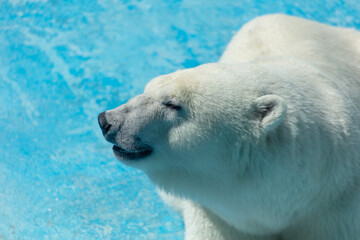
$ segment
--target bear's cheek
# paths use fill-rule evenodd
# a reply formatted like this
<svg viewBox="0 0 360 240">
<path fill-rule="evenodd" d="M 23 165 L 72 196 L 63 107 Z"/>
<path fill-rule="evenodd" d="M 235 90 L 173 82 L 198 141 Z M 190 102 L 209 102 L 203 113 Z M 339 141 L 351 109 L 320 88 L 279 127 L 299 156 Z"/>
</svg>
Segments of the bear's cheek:
<svg viewBox="0 0 360 240">
<path fill-rule="evenodd" d="M 196 126 L 195 126 L 191 123 L 184 123 L 178 126 L 174 126 L 169 130 L 168 135 L 168 143 L 170 147 L 174 150 L 187 150 L 193 148 L 194 143 L 195 144 L 200 140 L 196 139 L 199 137 L 199 133 L 197 130 Z"/>
<path fill-rule="evenodd" d="M 219 146 L 215 145 L 212 140 L 214 137 L 210 131 L 207 131 L 200 127 L 194 122 L 188 121 L 190 122 L 185 122 L 178 126 L 173 127 L 169 130 L 168 135 L 167 141 L 168 146 L 166 151 L 174 157 L 183 158 L 188 158 L 193 159 L 195 155 L 197 156 L 201 156 L 207 159 L 209 158 L 208 153 L 212 151 Z"/>
</svg>

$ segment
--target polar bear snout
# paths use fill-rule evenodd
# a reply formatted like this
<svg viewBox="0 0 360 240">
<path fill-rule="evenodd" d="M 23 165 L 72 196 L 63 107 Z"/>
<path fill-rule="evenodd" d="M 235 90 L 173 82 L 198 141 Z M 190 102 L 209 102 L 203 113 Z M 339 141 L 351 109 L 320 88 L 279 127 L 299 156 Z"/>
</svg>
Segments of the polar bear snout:
<svg viewBox="0 0 360 240">
<path fill-rule="evenodd" d="M 134 134 L 127 133 L 126 131 L 122 131 L 120 122 L 123 122 L 123 119 L 112 120 L 107 118 L 107 111 L 98 114 L 98 122 L 103 134 L 104 138 L 110 143 L 114 144 L 113 151 L 116 157 L 122 160 L 131 160 L 135 159 L 142 158 L 151 154 L 153 150 L 151 146 L 143 143 L 140 137 Z M 109 122 L 115 122 L 113 124 Z M 127 113 L 126 109 L 124 112 Z M 121 113 L 117 115 L 122 115 Z"/>
</svg>

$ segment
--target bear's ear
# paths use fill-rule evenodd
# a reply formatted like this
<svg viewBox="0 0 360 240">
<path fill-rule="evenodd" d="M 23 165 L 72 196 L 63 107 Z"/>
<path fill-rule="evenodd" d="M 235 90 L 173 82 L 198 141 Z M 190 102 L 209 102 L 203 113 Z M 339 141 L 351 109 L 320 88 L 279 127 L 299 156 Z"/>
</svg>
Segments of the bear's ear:
<svg viewBox="0 0 360 240">
<path fill-rule="evenodd" d="M 265 95 L 256 99 L 254 106 L 255 114 L 263 130 L 267 132 L 275 128 L 283 121 L 287 108 L 287 107 L 284 101 L 280 96 L 274 95 Z"/>
</svg>

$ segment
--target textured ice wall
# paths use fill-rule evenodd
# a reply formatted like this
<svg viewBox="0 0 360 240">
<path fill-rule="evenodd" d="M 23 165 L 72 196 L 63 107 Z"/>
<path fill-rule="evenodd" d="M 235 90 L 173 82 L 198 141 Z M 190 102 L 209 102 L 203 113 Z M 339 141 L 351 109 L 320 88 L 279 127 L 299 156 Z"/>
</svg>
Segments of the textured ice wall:
<svg viewBox="0 0 360 240">
<path fill-rule="evenodd" d="M 242 24 L 256 16 L 268 13 L 281 12 L 304 17 L 335 25 L 360 28 L 360 3 L 356 0 L 341 1 L 337 0 L 318 1 L 306 0 L 253 1 L 249 0 L 233 1 L 185 0 L 181 1 L 99 0 L 66 1 L 60 0 L 1 0 L 0 5 L 0 239 L 57 239 L 61 240 L 68 239 L 181 239 L 183 228 L 180 218 L 160 201 L 148 179 L 140 172 L 123 166 L 112 157 L 111 146 L 104 141 L 97 125 L 97 113 L 120 105 L 136 94 L 141 93 L 145 83 L 155 76 L 183 68 L 193 67 L 203 63 L 216 61 L 233 34 Z"/>
</svg>

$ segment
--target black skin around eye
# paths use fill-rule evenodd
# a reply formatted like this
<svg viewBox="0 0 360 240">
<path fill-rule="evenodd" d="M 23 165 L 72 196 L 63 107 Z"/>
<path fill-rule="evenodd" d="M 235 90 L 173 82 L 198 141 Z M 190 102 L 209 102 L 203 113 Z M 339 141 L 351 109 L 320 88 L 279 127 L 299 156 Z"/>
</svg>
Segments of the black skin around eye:
<svg viewBox="0 0 360 240">
<path fill-rule="evenodd" d="M 181 106 L 177 105 L 173 104 L 175 103 L 170 102 L 167 102 L 163 103 L 166 107 L 171 109 L 174 110 L 178 111 L 181 110 Z"/>
</svg>

